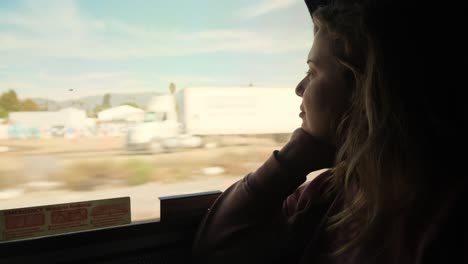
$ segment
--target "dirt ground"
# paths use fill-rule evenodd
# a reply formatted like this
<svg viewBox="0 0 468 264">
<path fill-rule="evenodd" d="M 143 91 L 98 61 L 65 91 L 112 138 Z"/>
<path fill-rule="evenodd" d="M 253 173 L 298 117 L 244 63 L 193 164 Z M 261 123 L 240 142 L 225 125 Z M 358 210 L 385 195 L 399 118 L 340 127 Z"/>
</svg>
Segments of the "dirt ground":
<svg viewBox="0 0 468 264">
<path fill-rule="evenodd" d="M 129 153 L 122 149 L 123 139 L 117 138 L 62 139 L 12 140 L 0 140 L 0 146 L 8 147 L 9 151 L 0 153 L 0 209 L 5 209 L 90 200 L 130 196 L 133 221 L 159 218 L 159 202 L 158 197 L 162 196 L 193 193 L 217 190 L 223 191 L 232 184 L 260 166 L 271 154 L 273 150 L 280 148 L 280 144 L 262 139 L 230 146 L 208 149 L 200 148 L 160 154 Z M 105 170 L 107 174 L 98 170 Z M 57 175 L 54 171 L 61 171 Z M 82 185 L 86 181 L 89 185 Z"/>
</svg>

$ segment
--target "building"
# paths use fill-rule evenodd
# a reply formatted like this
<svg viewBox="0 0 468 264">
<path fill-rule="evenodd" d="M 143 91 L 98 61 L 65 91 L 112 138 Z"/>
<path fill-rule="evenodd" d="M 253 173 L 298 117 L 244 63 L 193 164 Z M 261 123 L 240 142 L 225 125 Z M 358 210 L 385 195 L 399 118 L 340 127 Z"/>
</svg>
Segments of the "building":
<svg viewBox="0 0 468 264">
<path fill-rule="evenodd" d="M 113 122 L 117 123 L 138 122 L 143 121 L 145 113 L 144 110 L 134 107 L 127 105 L 123 105 L 121 106 L 115 107 L 102 111 L 98 113 L 98 119 L 99 123 L 109 123 Z"/>
<path fill-rule="evenodd" d="M 58 111 L 28 112 L 10 112 L 9 119 L 8 134 L 10 138 L 35 138 L 55 136 L 73 136 L 80 135 L 89 130 L 94 130 L 84 110 L 73 108 L 66 108 Z"/>
<path fill-rule="evenodd" d="M 85 111 L 80 109 L 72 108 L 66 108 L 58 111 L 30 112 L 11 112 L 9 115 L 9 120 L 12 125 L 26 127 L 33 127 L 42 128 L 58 126 L 70 127 L 77 128 L 81 128 L 86 126 L 87 122 L 87 116 Z"/>
</svg>

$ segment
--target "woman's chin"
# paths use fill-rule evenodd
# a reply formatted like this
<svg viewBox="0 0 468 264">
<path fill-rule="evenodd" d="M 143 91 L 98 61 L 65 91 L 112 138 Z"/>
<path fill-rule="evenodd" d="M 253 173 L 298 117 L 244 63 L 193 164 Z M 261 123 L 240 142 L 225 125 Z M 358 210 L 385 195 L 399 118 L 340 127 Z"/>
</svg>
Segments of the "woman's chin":
<svg viewBox="0 0 468 264">
<path fill-rule="evenodd" d="M 314 135 L 313 131 L 310 128 L 304 120 L 302 122 L 301 128 L 307 133 L 311 135 Z"/>
</svg>

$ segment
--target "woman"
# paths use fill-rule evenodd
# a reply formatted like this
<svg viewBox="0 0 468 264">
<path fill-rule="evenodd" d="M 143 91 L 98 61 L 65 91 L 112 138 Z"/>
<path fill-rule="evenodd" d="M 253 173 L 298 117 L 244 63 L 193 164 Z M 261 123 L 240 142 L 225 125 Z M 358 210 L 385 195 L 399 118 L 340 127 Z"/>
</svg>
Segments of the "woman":
<svg viewBox="0 0 468 264">
<path fill-rule="evenodd" d="M 465 198 L 461 195 L 466 186 L 466 177 L 455 164 L 462 164 L 465 155 L 451 155 L 455 148 L 466 149 L 465 111 L 457 108 L 464 105 L 456 103 L 458 90 L 454 88 L 448 95 L 430 89 L 429 82 L 437 80 L 422 44 L 430 43 L 431 35 L 424 33 L 424 18 L 414 16 L 416 9 L 395 6 L 393 2 L 376 4 L 371 1 L 339 1 L 319 8 L 313 14 L 315 40 L 307 59 L 309 72 L 296 88 L 296 94 L 303 99 L 300 116 L 303 120 L 302 127 L 294 131 L 291 139 L 280 151 L 276 151 L 260 168 L 226 190 L 214 204 L 201 226 L 194 245 L 195 256 L 202 263 L 467 263 L 463 209 Z M 326 168 L 331 168 L 309 183 L 303 185 L 309 172 Z M 418 7 L 418 11 L 429 18 L 434 14 Z"/>
</svg>

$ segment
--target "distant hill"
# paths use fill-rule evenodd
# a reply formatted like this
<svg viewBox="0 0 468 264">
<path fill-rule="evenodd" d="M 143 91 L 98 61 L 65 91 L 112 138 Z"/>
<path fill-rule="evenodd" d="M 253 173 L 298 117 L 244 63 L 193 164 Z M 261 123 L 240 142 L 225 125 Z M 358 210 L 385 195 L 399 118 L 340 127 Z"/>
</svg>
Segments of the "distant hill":
<svg viewBox="0 0 468 264">
<path fill-rule="evenodd" d="M 60 101 L 54 101 L 46 99 L 40 98 L 30 98 L 42 108 L 48 109 L 50 111 L 54 111 L 69 107 L 73 107 L 85 110 L 86 112 L 92 111 L 98 106 L 102 104 L 103 100 L 104 95 L 89 96 L 72 100 Z M 160 95 L 161 93 L 153 92 L 155 93 L 147 92 L 137 93 L 119 94 L 121 93 L 110 94 L 112 99 L 110 99 L 112 107 L 121 105 L 121 104 L 130 102 L 135 103 L 140 107 L 145 108 L 149 102 L 152 96 Z"/>
</svg>

